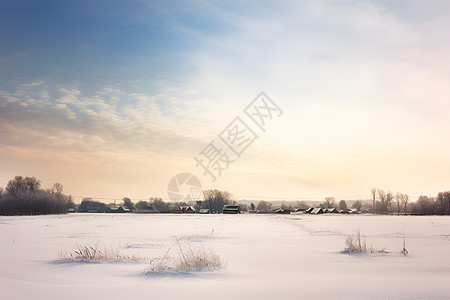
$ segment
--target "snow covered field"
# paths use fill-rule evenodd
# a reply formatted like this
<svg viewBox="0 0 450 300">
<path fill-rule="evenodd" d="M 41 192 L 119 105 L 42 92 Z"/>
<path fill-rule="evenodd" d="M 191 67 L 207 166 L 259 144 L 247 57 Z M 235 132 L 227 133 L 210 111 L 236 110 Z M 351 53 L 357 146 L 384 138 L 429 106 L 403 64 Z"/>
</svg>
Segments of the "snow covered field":
<svg viewBox="0 0 450 300">
<path fill-rule="evenodd" d="M 22 217 L 0 217 L 0 299 L 232 299 L 450 299 L 450 217 L 342 215 L 153 215 L 71 214 L 70 215 Z M 176 239 L 197 249 L 211 249 L 222 257 L 227 267 L 220 271 L 144 273 L 150 263 L 125 261 L 99 263 L 58 261 L 58 254 L 76 251 L 77 245 L 96 245 L 128 255 L 139 254 L 142 258 L 176 254 Z M 367 244 L 389 253 L 341 255 L 347 235 L 356 233 L 358 227 L 367 240 Z M 401 255 L 403 225 L 409 257 Z"/>
</svg>

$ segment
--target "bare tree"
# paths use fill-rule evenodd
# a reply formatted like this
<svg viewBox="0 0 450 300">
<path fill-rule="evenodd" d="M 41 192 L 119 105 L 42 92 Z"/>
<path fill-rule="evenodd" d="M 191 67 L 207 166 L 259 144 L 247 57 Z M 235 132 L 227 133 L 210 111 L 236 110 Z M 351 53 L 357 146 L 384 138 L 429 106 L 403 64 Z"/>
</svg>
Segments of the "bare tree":
<svg viewBox="0 0 450 300">
<path fill-rule="evenodd" d="M 23 176 L 16 176 L 15 178 L 8 181 L 7 185 L 5 190 L 7 195 L 13 197 L 18 197 L 19 192 L 23 192 L 27 189 L 26 188 Z"/>
<path fill-rule="evenodd" d="M 392 207 L 392 204 L 394 197 L 393 193 L 390 190 L 387 194 L 386 192 L 386 200 L 387 212 L 391 211 Z"/>
<path fill-rule="evenodd" d="M 52 193 L 58 193 L 58 194 L 62 193 L 63 189 L 63 185 L 60 183 L 54 183 L 51 190 L 52 190 Z"/>
<path fill-rule="evenodd" d="M 382 189 L 378 189 L 377 192 L 379 201 L 380 202 L 376 203 L 376 213 L 386 213 L 387 211 L 386 198 L 386 194 L 384 190 Z"/>
<path fill-rule="evenodd" d="M 32 193 L 40 188 L 40 180 L 36 179 L 36 177 L 27 177 L 17 176 L 13 179 L 8 181 L 6 189 L 6 193 L 11 196 L 16 197 L 17 197 L 19 193 L 23 193 L 27 191 Z"/>
<path fill-rule="evenodd" d="M 376 212 L 376 207 L 375 209 L 376 201 L 376 189 L 374 188 L 371 189 L 372 199 L 372 212 Z"/>
<path fill-rule="evenodd" d="M 307 205 L 305 201 L 298 201 L 296 204 L 296 206 L 298 209 L 305 210 L 309 208 L 310 206 L 308 204 Z"/>
<path fill-rule="evenodd" d="M 448 214 L 446 215 L 450 215 L 450 191 L 446 191 L 448 192 L 442 192 L 438 193 L 437 200 L 439 204 L 438 213 L 443 215 Z"/>
<path fill-rule="evenodd" d="M 331 208 L 335 206 L 335 198 L 333 197 L 326 197 L 324 203 L 325 208 Z"/>
<path fill-rule="evenodd" d="M 417 214 L 426 215 L 431 215 L 436 214 L 437 210 L 436 200 L 432 197 L 425 196 L 421 195 L 413 206 L 413 212 Z"/>
<path fill-rule="evenodd" d="M 403 194 L 397 192 L 396 195 L 397 210 L 397 214 L 400 214 L 400 203 L 403 196 Z"/>
<path fill-rule="evenodd" d="M 272 207 L 272 203 L 263 200 L 259 202 L 256 208 L 258 212 L 266 213 L 270 211 Z"/>
<path fill-rule="evenodd" d="M 38 189 L 40 188 L 41 181 L 37 179 L 37 178 L 33 176 L 34 177 L 25 177 L 24 179 L 24 183 L 27 191 L 33 192 Z"/>
<path fill-rule="evenodd" d="M 233 204 L 236 202 L 232 200 L 232 196 L 229 192 L 225 191 L 221 191 L 214 189 L 212 190 L 206 190 L 203 192 L 205 201 L 205 207 L 203 208 L 207 208 L 210 209 L 210 212 L 217 213 L 222 213 L 223 207 L 225 205 L 229 204 Z"/>
<path fill-rule="evenodd" d="M 407 211 L 407 207 L 409 199 L 409 196 L 407 194 L 403 194 L 401 200 L 402 204 L 404 208 L 404 212 L 406 215 Z"/>
<path fill-rule="evenodd" d="M 357 210 L 360 211 L 362 207 L 362 202 L 359 200 L 355 201 L 352 205 L 352 208 Z"/>
<path fill-rule="evenodd" d="M 339 210 L 345 210 L 343 211 L 347 210 L 347 205 L 345 200 L 341 200 L 338 205 Z"/>
</svg>

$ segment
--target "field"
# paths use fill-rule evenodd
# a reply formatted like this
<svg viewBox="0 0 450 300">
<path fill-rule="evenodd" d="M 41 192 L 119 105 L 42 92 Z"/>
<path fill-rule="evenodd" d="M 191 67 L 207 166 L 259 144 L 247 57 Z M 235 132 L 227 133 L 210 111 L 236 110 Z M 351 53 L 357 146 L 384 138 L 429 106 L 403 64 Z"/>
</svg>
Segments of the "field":
<svg viewBox="0 0 450 300">
<path fill-rule="evenodd" d="M 72 214 L 70 215 L 22 217 L 0 217 L 0 299 L 250 299 L 450 299 L 450 217 L 346 215 L 202 215 Z M 150 262 L 164 263 L 171 260 L 157 260 L 163 258 L 179 259 L 181 250 L 219 254 L 224 266 L 219 270 L 188 270 L 176 269 L 164 270 L 162 265 L 149 272 Z M 110 261 L 94 261 L 67 259 L 83 246 L 103 251 L 120 258 Z M 350 255 L 341 253 L 348 235 L 354 235 L 359 230 L 363 241 L 374 249 L 374 253 L 354 253 Z M 407 257 L 400 253 L 403 247 L 403 227 L 405 234 Z"/>
</svg>

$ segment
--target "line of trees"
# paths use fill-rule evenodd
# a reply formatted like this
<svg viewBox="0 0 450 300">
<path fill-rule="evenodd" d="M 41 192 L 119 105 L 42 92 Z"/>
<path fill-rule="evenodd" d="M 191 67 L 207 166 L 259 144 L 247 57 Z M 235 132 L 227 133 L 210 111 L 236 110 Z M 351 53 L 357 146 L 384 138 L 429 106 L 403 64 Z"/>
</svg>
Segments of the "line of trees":
<svg viewBox="0 0 450 300">
<path fill-rule="evenodd" d="M 417 202 L 413 203 L 411 209 L 412 213 L 416 214 L 425 215 L 450 215 L 450 191 L 445 191 L 447 192 L 442 192 L 438 193 L 437 197 L 420 196 Z"/>
<path fill-rule="evenodd" d="M 441 192 L 435 197 L 430 197 L 421 195 L 416 202 L 410 202 L 409 196 L 405 194 L 399 193 L 394 194 L 390 191 L 386 192 L 382 189 L 374 189 L 371 190 L 372 198 L 372 204 L 370 211 L 374 213 L 381 214 L 395 213 L 400 214 L 409 214 L 409 213 L 421 215 L 450 215 L 450 191 Z"/>
<path fill-rule="evenodd" d="M 64 187 L 59 183 L 54 183 L 51 189 L 41 189 L 41 181 L 34 177 L 28 177 L 16 176 L 15 178 L 8 181 L 5 189 L 0 188 L 0 215 L 31 215 L 54 214 L 62 214 L 67 213 L 68 208 L 75 205 L 74 204 L 71 197 L 62 193 Z"/>
</svg>

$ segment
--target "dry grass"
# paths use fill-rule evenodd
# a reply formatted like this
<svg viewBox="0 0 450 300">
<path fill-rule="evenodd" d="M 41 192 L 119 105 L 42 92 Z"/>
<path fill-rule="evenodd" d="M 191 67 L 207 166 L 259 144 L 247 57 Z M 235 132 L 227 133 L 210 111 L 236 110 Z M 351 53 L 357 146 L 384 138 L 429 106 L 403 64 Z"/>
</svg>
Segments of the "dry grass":
<svg viewBox="0 0 450 300">
<path fill-rule="evenodd" d="M 365 236 L 361 236 L 360 229 L 359 231 L 359 227 L 355 235 L 351 235 L 347 236 L 345 243 L 346 247 L 340 252 L 345 254 L 360 253 L 389 253 L 386 251 L 386 247 L 379 249 L 374 248 L 373 246 L 367 247 L 367 244 Z M 403 247 L 400 253 L 407 257 L 408 251 L 406 248 L 406 240 L 403 228 Z"/>
<path fill-rule="evenodd" d="M 187 272 L 208 270 L 209 271 L 224 269 L 225 265 L 221 257 L 211 249 L 199 246 L 193 247 L 191 243 L 176 238 L 176 246 L 174 251 L 172 247 L 169 247 L 164 256 L 152 259 L 150 262 L 150 266 L 145 271 L 146 274 L 150 273 L 171 272 Z M 175 257 L 168 255 L 171 251 L 176 253 Z"/>
<path fill-rule="evenodd" d="M 70 252 L 66 252 L 60 251 L 58 255 L 58 260 L 75 261 L 100 261 L 104 262 L 123 261 L 134 261 L 132 262 L 140 261 L 144 261 L 148 259 L 140 256 L 138 253 L 129 255 L 130 254 L 124 254 L 114 250 L 105 248 L 101 249 L 99 247 L 99 243 L 94 244 L 93 246 L 87 245 L 82 246 L 77 244 L 77 250 Z"/>
<path fill-rule="evenodd" d="M 358 229 L 355 235 L 348 235 L 345 242 L 346 248 L 345 248 L 340 252 L 343 253 L 347 254 L 358 253 L 387 253 L 386 248 L 379 249 L 375 249 L 371 244 L 368 248 L 367 243 L 365 236 L 361 236 L 361 234 L 359 228 Z"/>
<path fill-rule="evenodd" d="M 60 251 L 58 255 L 58 259 L 64 261 L 78 261 L 101 262 L 140 262 L 145 261 L 149 262 L 149 267 L 144 270 L 145 274 L 151 273 L 172 272 L 187 272 L 208 270 L 209 271 L 219 270 L 224 268 L 224 262 L 221 257 L 212 250 L 201 245 L 192 246 L 189 240 L 175 238 L 175 245 L 168 248 L 163 256 L 149 258 L 140 256 L 139 253 L 133 254 L 124 254 L 117 250 L 104 248 L 99 249 L 99 243 L 92 245 L 77 245 L 77 250 L 70 252 L 66 252 Z"/>
</svg>

